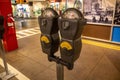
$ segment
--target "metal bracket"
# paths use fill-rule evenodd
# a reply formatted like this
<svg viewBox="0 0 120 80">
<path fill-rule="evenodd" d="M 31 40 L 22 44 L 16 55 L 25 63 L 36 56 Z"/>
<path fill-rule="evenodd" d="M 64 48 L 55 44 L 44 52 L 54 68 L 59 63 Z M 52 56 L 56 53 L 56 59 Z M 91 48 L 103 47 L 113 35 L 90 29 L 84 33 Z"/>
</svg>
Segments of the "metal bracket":
<svg viewBox="0 0 120 80">
<path fill-rule="evenodd" d="M 65 66 L 70 70 L 74 69 L 73 68 L 73 64 L 68 63 L 64 61 L 60 58 L 56 56 L 53 55 L 51 56 L 48 55 L 48 59 L 49 61 L 53 61 L 57 63 L 57 64 L 61 64 Z"/>
</svg>

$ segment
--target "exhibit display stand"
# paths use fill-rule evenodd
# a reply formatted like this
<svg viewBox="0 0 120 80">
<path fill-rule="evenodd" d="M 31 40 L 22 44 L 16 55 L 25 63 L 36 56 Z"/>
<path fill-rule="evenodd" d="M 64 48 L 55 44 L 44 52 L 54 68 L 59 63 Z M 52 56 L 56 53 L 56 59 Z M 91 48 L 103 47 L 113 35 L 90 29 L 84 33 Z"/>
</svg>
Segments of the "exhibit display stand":
<svg viewBox="0 0 120 80">
<path fill-rule="evenodd" d="M 57 66 L 56 68 L 57 74 L 57 80 L 64 80 L 64 66 L 66 66 L 68 70 L 72 70 L 74 67 L 74 62 L 79 58 L 82 46 L 81 37 L 82 32 L 84 27 L 86 23 L 86 20 L 83 15 L 79 10 L 74 8 L 70 8 L 66 9 L 60 17 L 59 16 L 57 12 L 54 9 L 50 8 L 46 8 L 41 15 L 41 16 L 38 17 L 39 27 L 40 25 L 41 34 L 40 38 L 41 46 L 43 52 L 48 55 L 48 60 L 51 62 L 56 62 Z M 60 56 L 56 56 L 55 54 L 58 50 L 59 46 L 60 48 Z M 60 31 L 60 35 L 59 35 L 58 31 Z M 60 37 L 61 34 L 61 39 L 58 37 Z"/>
</svg>

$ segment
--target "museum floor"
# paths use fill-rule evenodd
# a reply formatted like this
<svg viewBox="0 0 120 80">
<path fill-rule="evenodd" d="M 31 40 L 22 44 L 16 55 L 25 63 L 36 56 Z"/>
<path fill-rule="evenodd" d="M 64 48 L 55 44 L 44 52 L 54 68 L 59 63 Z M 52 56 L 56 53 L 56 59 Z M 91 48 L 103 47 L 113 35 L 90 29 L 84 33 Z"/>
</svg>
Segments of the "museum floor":
<svg viewBox="0 0 120 80">
<path fill-rule="evenodd" d="M 18 43 L 19 47 L 18 49 L 13 51 L 9 52 L 6 53 L 6 58 L 10 68 L 11 67 L 13 67 L 8 69 L 13 72 L 18 74 L 14 77 L 9 80 L 57 80 L 56 73 L 56 63 L 54 62 L 49 62 L 47 59 L 47 55 L 45 54 L 41 51 L 41 47 L 39 39 L 40 34 L 38 25 L 36 21 L 29 20 L 30 22 L 26 24 L 30 27 L 25 27 L 25 29 L 22 29 L 18 27 L 16 28 L 17 30 Z M 85 39 L 82 39 L 83 43 L 81 54 L 81 55 L 77 61 L 75 62 L 74 69 L 72 70 L 68 70 L 65 66 L 64 69 L 64 80 L 120 80 L 120 51 L 119 49 L 109 48 L 105 48 L 105 46 L 100 46 L 100 43 L 99 45 L 91 44 L 85 41 Z M 3 67 L 0 62 L 0 72 L 4 72 Z M 21 23 L 17 23 L 19 27 L 20 24 Z M 34 21 L 35 22 L 32 24 L 30 23 L 32 22 Z M 114 44 L 109 44 L 110 46 Z M 22 35 L 19 33 L 22 32 Z M 24 35 L 23 36 L 23 37 L 20 36 Z M 59 52 L 60 51 L 56 52 L 59 53 Z M 120 48 L 119 45 L 118 47 Z"/>
</svg>

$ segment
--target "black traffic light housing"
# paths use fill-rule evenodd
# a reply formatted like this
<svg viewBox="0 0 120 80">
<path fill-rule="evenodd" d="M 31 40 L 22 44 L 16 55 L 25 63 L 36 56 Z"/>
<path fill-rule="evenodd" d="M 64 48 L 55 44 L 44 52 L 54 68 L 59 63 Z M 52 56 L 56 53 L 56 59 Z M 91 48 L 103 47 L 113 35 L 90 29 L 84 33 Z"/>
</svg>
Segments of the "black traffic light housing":
<svg viewBox="0 0 120 80">
<path fill-rule="evenodd" d="M 79 58 L 82 46 L 81 37 L 81 33 L 82 35 L 83 28 L 86 23 L 86 20 L 80 11 L 74 8 L 70 8 L 66 10 L 61 16 L 61 18 L 59 18 L 59 26 L 61 37 L 60 47 L 61 59 L 69 64 L 71 67 L 71 69 L 74 64 L 75 60 L 77 60 Z"/>
<path fill-rule="evenodd" d="M 40 15 L 38 19 L 39 23 L 41 32 L 40 43 L 41 41 L 42 51 L 50 56 L 54 56 L 53 55 L 57 50 L 58 52 L 59 42 L 59 38 L 58 29 L 59 31 L 58 24 L 58 17 L 59 17 L 57 12 L 51 8 L 46 8 L 41 15 L 41 17 Z"/>
<path fill-rule="evenodd" d="M 3 37 L 4 31 L 4 17 L 2 16 L 0 16 L 0 39 L 4 38 Z"/>
<path fill-rule="evenodd" d="M 51 8 L 46 8 L 39 17 L 38 19 L 41 32 L 40 40 L 42 49 L 42 51 L 48 55 L 48 60 L 50 61 L 54 61 L 59 64 L 65 65 L 69 70 L 72 70 L 74 65 L 75 60 L 77 60 L 79 58 L 81 49 L 82 47 L 81 39 L 81 35 L 83 30 L 83 28 L 86 23 L 86 19 L 85 19 L 80 11 L 76 9 L 72 8 L 67 9 L 61 16 L 62 17 L 59 17 L 56 11 Z M 58 57 L 53 54 L 57 51 L 59 46 L 60 46 L 60 51 L 61 55 L 62 56 Z M 59 38 L 58 30 L 60 30 L 61 40 L 61 42 Z"/>
</svg>

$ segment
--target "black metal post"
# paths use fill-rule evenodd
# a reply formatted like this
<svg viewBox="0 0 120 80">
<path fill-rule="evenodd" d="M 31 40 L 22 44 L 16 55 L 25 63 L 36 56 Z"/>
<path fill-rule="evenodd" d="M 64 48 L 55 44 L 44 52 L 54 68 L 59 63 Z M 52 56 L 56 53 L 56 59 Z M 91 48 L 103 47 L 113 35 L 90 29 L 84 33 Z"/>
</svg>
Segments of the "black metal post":
<svg viewBox="0 0 120 80">
<path fill-rule="evenodd" d="M 57 80 L 64 80 L 64 66 L 62 64 L 56 63 L 57 75 Z"/>
</svg>

